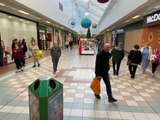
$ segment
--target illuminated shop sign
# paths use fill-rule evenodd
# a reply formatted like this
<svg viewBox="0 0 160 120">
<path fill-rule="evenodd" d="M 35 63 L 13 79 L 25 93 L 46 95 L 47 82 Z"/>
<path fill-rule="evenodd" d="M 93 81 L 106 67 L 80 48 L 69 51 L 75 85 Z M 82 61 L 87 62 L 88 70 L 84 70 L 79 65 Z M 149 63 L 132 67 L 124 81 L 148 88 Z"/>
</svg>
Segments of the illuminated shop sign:
<svg viewBox="0 0 160 120">
<path fill-rule="evenodd" d="M 160 24 L 160 11 L 159 11 L 157 12 L 156 12 L 145 17 L 144 20 L 144 26 L 149 26 L 153 25 Z"/>
<path fill-rule="evenodd" d="M 155 14 L 152 16 L 148 16 L 147 19 L 147 23 L 150 23 L 155 22 L 160 20 L 160 13 L 158 14 L 159 13 Z"/>
</svg>

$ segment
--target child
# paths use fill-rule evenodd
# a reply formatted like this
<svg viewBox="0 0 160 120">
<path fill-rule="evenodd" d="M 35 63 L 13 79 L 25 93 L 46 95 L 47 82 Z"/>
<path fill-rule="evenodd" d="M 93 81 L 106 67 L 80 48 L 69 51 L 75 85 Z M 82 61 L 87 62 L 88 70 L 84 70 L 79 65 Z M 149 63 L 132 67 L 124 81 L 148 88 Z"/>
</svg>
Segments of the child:
<svg viewBox="0 0 160 120">
<path fill-rule="evenodd" d="M 155 49 L 154 53 L 151 58 L 152 66 L 152 76 L 154 77 L 155 76 L 155 72 L 157 68 L 160 61 L 160 57 L 159 50 L 157 49 Z"/>
</svg>

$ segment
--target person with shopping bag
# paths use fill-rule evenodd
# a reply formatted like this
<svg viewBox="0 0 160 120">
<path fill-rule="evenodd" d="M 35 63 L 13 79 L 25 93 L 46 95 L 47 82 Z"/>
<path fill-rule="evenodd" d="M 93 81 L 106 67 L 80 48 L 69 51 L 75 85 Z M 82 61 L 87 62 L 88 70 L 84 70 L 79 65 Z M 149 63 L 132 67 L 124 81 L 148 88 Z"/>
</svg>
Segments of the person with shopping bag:
<svg viewBox="0 0 160 120">
<path fill-rule="evenodd" d="M 105 43 L 102 51 L 97 54 L 96 58 L 95 69 L 95 73 L 97 78 L 102 78 L 106 86 L 106 90 L 108 97 L 108 101 L 111 102 L 116 102 L 117 100 L 113 97 L 111 87 L 109 75 L 108 70 L 109 72 L 110 67 L 109 62 L 109 58 L 110 60 L 111 54 L 110 55 L 109 51 L 111 47 L 112 46 L 108 43 Z M 99 99 L 101 98 L 100 95 L 100 94 L 95 94 L 95 96 L 98 100 Z"/>
</svg>

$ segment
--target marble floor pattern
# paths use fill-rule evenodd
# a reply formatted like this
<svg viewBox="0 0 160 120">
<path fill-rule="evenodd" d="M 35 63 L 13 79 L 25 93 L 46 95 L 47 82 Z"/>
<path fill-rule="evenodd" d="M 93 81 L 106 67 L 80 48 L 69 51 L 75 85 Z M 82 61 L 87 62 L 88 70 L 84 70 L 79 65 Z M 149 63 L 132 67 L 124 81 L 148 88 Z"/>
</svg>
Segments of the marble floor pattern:
<svg viewBox="0 0 160 120">
<path fill-rule="evenodd" d="M 106 92 L 103 80 L 101 80 L 101 99 L 97 100 L 94 96 L 93 92 L 90 88 L 90 84 L 94 75 L 95 55 L 78 55 L 78 50 L 63 50 L 62 55 L 59 62 L 57 75 L 53 75 L 52 64 L 50 56 L 44 58 L 40 60 L 42 66 L 33 68 L 31 63 L 27 64 L 23 72 L 15 73 L 15 70 L 6 73 L 0 76 L 0 120 L 29 120 L 28 89 L 28 85 L 29 85 L 38 78 L 45 76 L 53 77 L 54 78 L 63 84 L 63 119 L 66 120 L 160 120 L 160 75 L 156 74 L 156 77 L 152 77 L 149 68 L 147 71 L 147 75 L 141 75 L 142 72 L 139 66 L 135 79 L 130 79 L 129 73 L 125 58 L 122 62 L 119 76 L 113 76 L 112 67 L 109 72 L 111 81 L 112 89 L 114 97 L 119 100 L 115 103 L 109 103 L 108 101 Z"/>
</svg>

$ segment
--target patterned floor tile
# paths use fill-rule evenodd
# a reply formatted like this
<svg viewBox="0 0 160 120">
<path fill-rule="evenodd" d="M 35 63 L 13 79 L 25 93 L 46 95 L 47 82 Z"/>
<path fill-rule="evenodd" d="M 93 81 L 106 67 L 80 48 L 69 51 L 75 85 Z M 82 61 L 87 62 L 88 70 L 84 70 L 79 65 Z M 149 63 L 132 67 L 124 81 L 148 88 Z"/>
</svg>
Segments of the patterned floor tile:
<svg viewBox="0 0 160 120">
<path fill-rule="evenodd" d="M 118 101 L 115 103 L 109 103 L 105 85 L 102 79 L 101 82 L 101 99 L 97 100 L 94 95 L 92 90 L 90 88 L 90 84 L 94 76 L 95 55 L 91 55 L 87 56 L 83 55 L 78 55 L 77 49 L 72 51 L 62 51 L 62 55 L 59 62 L 57 75 L 53 75 L 53 71 L 51 58 L 47 57 L 41 60 L 41 66 L 36 68 L 31 68 L 32 64 L 28 64 L 24 71 L 18 74 L 12 72 L 8 72 L 5 76 L 0 76 L 0 119 L 5 120 L 29 120 L 28 90 L 28 86 L 34 81 L 43 76 L 47 76 L 53 78 L 63 84 L 63 104 L 64 120 L 128 120 L 126 119 L 134 120 L 159 120 L 160 116 L 160 75 L 154 78 L 150 76 L 151 69 L 147 69 L 147 75 L 143 77 L 142 72 L 140 67 L 138 67 L 135 80 L 130 79 L 128 68 L 126 65 L 126 58 L 122 61 L 119 76 L 114 76 L 112 67 L 109 72 L 110 74 L 111 83 L 113 95 Z"/>
</svg>

